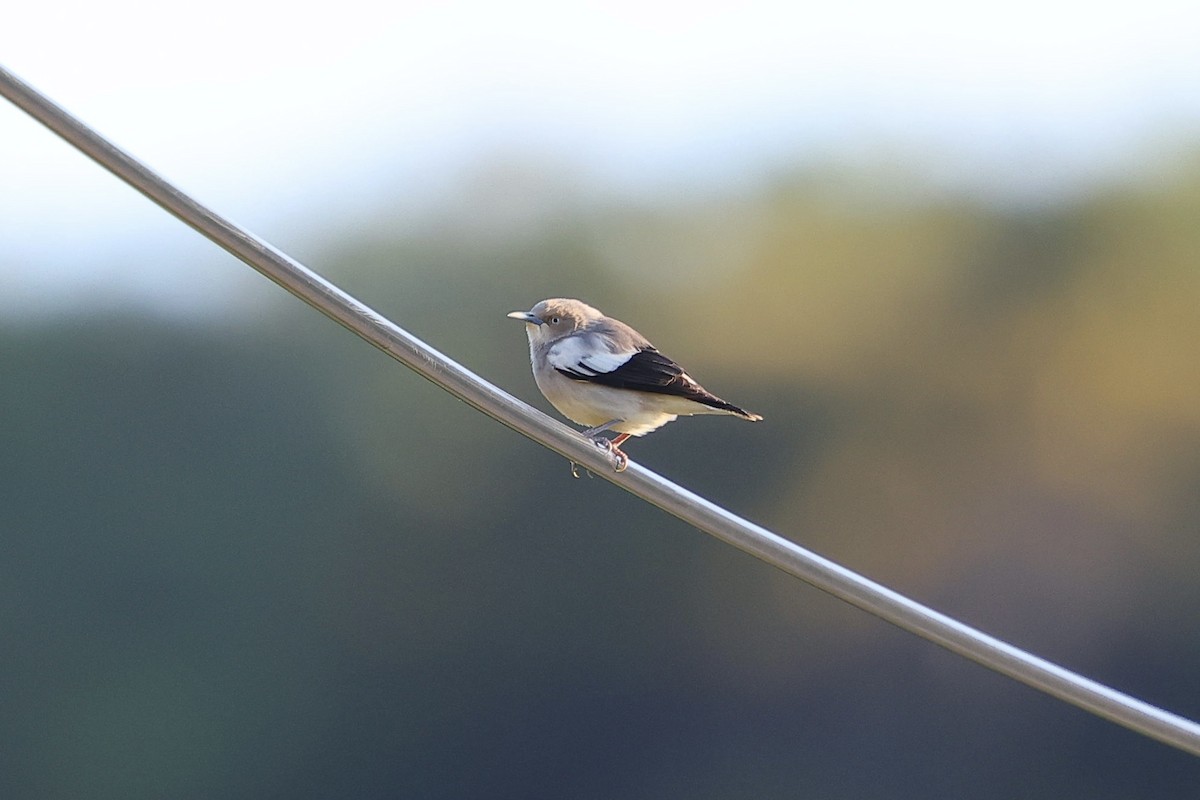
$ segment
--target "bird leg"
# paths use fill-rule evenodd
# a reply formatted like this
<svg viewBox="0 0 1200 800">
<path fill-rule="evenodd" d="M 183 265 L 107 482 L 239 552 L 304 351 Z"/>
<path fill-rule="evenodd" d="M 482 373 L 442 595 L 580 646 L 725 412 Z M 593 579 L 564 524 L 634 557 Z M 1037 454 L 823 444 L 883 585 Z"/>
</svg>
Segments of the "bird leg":
<svg viewBox="0 0 1200 800">
<path fill-rule="evenodd" d="M 619 445 L 629 438 L 630 434 L 626 433 L 622 433 L 612 439 L 609 444 L 616 461 L 614 468 L 616 472 L 622 472 L 628 467 L 628 457 L 623 451 L 619 449 Z"/>
<path fill-rule="evenodd" d="M 601 425 L 581 431 L 582 435 L 593 440 L 598 438 L 598 434 L 599 434 L 610 429 L 615 425 L 623 421 L 619 419 L 613 419 Z"/>
</svg>

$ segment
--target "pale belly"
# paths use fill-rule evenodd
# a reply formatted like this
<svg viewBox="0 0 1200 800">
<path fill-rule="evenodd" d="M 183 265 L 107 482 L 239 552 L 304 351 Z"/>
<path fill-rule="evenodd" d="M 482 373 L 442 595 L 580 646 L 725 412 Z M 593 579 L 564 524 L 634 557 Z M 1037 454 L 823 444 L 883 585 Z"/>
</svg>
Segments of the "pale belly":
<svg viewBox="0 0 1200 800">
<path fill-rule="evenodd" d="M 555 373 L 541 379 L 535 378 L 541 391 L 556 409 L 570 420 L 587 427 L 595 427 L 617 419 L 621 421 L 609 428 L 614 431 L 639 436 L 652 431 L 682 415 L 726 413 L 684 398 L 617 389 L 573 380 Z"/>
</svg>

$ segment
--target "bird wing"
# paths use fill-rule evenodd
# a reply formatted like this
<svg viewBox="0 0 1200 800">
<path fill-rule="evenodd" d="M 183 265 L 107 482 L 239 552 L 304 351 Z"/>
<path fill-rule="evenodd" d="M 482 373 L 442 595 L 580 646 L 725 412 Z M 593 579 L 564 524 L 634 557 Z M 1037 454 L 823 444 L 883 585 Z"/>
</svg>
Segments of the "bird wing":
<svg viewBox="0 0 1200 800">
<path fill-rule="evenodd" d="M 585 380 L 619 371 L 638 351 L 634 348 L 612 350 L 600 337 L 585 333 L 568 336 L 553 344 L 547 352 L 547 362 L 554 368 L 569 377 Z"/>
<path fill-rule="evenodd" d="M 549 364 L 559 372 L 572 379 L 617 388 L 685 397 L 712 406 L 717 399 L 698 384 L 675 362 L 651 346 L 647 346 L 613 352 L 607 348 L 599 337 L 587 334 L 566 337 L 551 347 L 547 355 Z"/>
</svg>

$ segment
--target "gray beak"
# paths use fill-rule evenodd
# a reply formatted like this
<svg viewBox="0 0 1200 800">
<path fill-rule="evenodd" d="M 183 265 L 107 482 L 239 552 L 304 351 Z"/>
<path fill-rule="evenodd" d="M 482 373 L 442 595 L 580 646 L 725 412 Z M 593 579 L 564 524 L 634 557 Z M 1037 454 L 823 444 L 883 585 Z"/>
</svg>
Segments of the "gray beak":
<svg viewBox="0 0 1200 800">
<path fill-rule="evenodd" d="M 515 311 L 505 315 L 509 318 L 517 319 L 526 323 L 540 326 L 545 323 L 541 319 L 530 312 L 520 311 Z"/>
</svg>

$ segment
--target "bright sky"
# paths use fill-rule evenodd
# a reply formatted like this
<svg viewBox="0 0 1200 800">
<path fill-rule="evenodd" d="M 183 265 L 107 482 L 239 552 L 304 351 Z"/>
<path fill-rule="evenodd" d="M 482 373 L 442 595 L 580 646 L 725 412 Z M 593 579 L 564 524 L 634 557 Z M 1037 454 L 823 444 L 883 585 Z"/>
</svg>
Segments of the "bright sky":
<svg viewBox="0 0 1200 800">
<path fill-rule="evenodd" d="M 865 152 L 882 145 L 920 151 L 935 170 L 1005 191 L 1038 191 L 1092 176 L 1134 171 L 1165 146 L 1195 139 L 1200 128 L 1200 6 L 1193 0 L 1142 0 L 1136 3 L 1011 0 L 1001 5 L 930 0 L 803 3 L 604 2 L 388 2 L 353 0 L 315 6 L 259 0 L 211 0 L 201 4 L 66 0 L 60 3 L 12 3 L 0 28 L 0 63 L 203 201 L 269 238 L 305 229 L 300 220 L 339 219 L 387 198 L 419 202 L 492 154 L 544 155 L 618 188 L 731 181 L 778 164 Z M 115 283 L 135 294 L 162 276 L 124 263 L 130 253 L 207 254 L 190 233 L 0 100 L 0 296 L 38 297 L 81 282 Z"/>
</svg>

